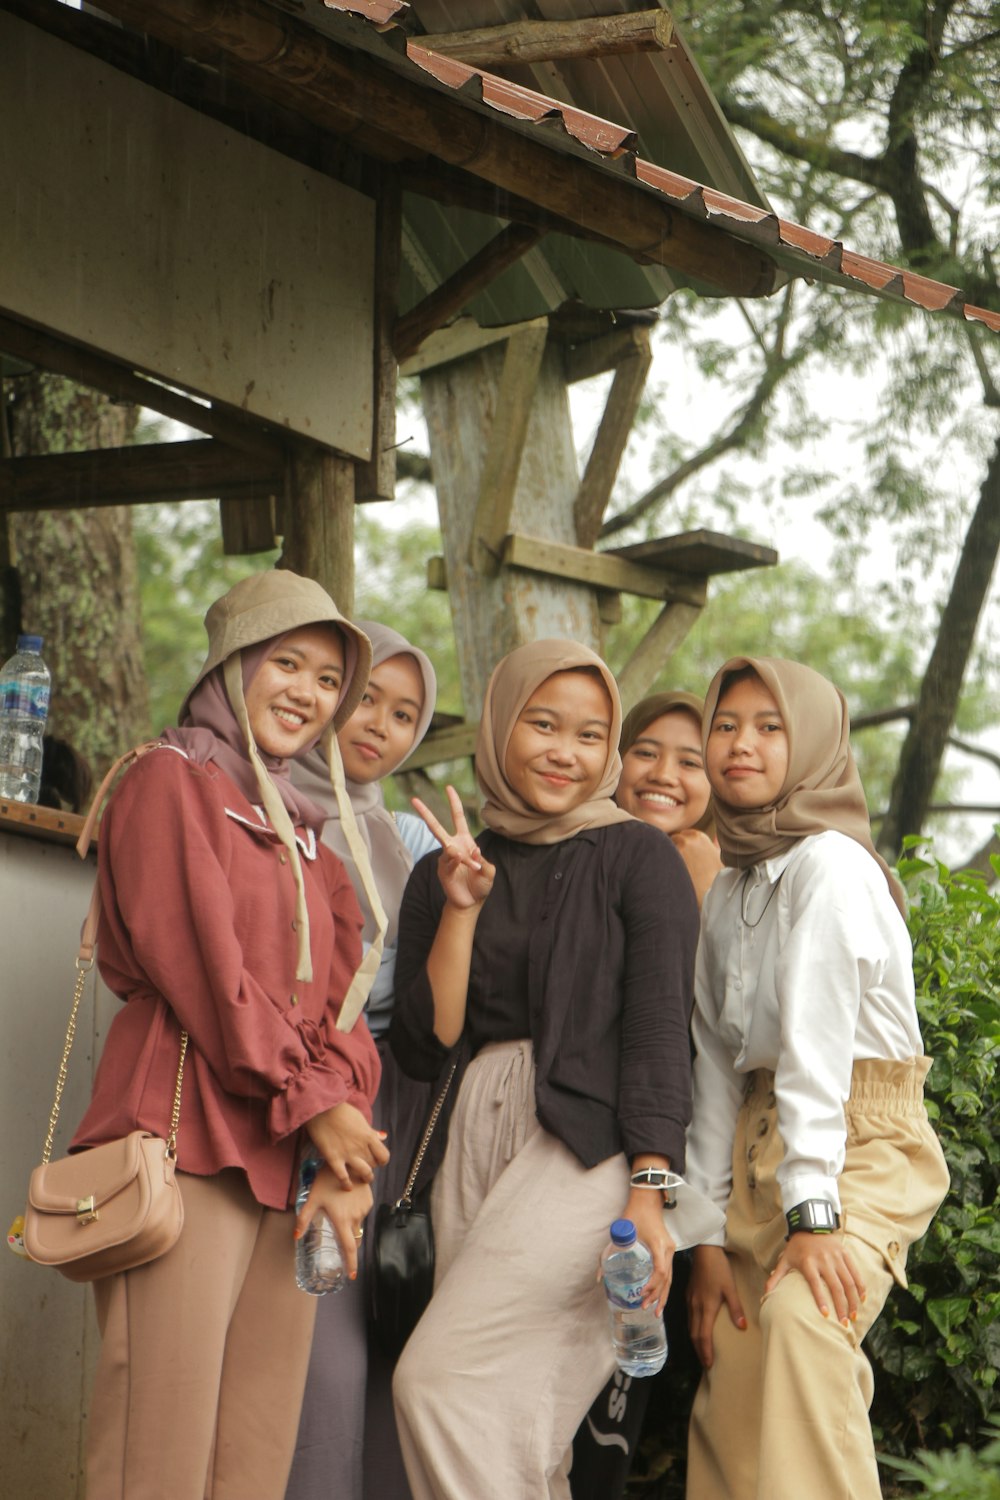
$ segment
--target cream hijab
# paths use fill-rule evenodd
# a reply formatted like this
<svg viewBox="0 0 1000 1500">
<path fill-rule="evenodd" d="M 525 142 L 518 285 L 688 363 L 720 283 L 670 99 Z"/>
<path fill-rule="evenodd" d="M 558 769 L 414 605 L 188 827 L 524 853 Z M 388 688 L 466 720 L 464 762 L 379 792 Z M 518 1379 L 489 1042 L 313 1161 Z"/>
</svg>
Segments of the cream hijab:
<svg viewBox="0 0 1000 1500">
<path fill-rule="evenodd" d="M 626 716 L 622 725 L 619 749 L 622 759 L 650 725 L 663 716 L 673 713 L 688 713 L 697 723 L 700 735 L 705 703 L 694 694 L 679 690 L 650 695 L 636 703 Z M 710 836 L 714 836 L 714 822 L 711 796 L 702 817 L 691 827 Z"/>
<path fill-rule="evenodd" d="M 399 908 L 413 860 L 399 833 L 394 817 L 386 808 L 380 782 L 360 783 L 345 777 L 345 785 L 381 900 L 387 915 L 386 943 L 391 946 L 396 942 Z M 328 766 L 322 749 L 317 746 L 291 763 L 291 784 L 323 809 L 327 819 L 321 835 L 345 865 L 365 914 L 364 939 L 371 942 L 375 931 L 374 918 L 365 899 L 363 883 L 355 855 L 346 836 L 340 810 L 332 790 Z M 372 671 L 391 658 L 406 654 L 414 659 L 423 681 L 423 704 L 409 754 L 422 741 L 430 726 L 436 699 L 436 676 L 429 658 L 398 632 L 376 621 L 355 621 L 356 626 L 368 636 L 372 645 Z"/>
<path fill-rule="evenodd" d="M 751 667 L 773 696 L 784 720 L 789 754 L 787 775 L 776 802 L 766 807 L 742 810 L 731 807 L 713 793 L 712 804 L 724 866 L 743 868 L 788 851 L 800 839 L 829 830 L 838 831 L 860 844 L 881 867 L 896 906 L 906 915 L 905 896 L 896 877 L 874 847 L 865 795 L 849 743 L 850 721 L 845 697 L 833 684 L 806 665 L 780 659 L 739 657 L 728 660 L 715 676 L 706 695 L 702 743 L 706 747 L 726 676 Z"/>
<path fill-rule="evenodd" d="M 475 756 L 476 777 L 485 799 L 481 816 L 487 827 L 507 837 L 530 844 L 545 845 L 560 842 L 588 828 L 635 820 L 611 800 L 620 776 L 621 762 L 617 747 L 621 728 L 621 706 L 615 677 L 597 654 L 574 641 L 556 638 L 538 641 L 515 649 L 497 664 L 486 690 Z M 584 669 L 597 670 L 608 693 L 612 712 L 606 762 L 600 783 L 590 799 L 567 812 L 555 816 L 539 811 L 523 800 L 506 778 L 505 765 L 508 744 L 519 715 L 537 688 L 554 673 Z"/>
</svg>

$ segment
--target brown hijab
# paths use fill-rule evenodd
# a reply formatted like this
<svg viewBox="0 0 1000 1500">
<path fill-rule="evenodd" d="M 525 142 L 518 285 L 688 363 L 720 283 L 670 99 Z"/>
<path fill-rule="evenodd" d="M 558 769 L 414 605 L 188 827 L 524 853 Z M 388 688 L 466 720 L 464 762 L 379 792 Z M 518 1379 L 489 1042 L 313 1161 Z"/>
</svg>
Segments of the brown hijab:
<svg viewBox="0 0 1000 1500">
<path fill-rule="evenodd" d="M 621 708 L 617 685 L 608 667 L 595 652 L 571 640 L 553 638 L 527 644 L 506 655 L 495 668 L 486 691 L 475 756 L 476 776 L 485 799 L 481 817 L 488 828 L 523 843 L 545 845 L 560 842 L 588 828 L 633 820 L 631 815 L 618 808 L 612 799 L 622 769 L 617 747 L 621 726 Z M 591 799 L 558 816 L 540 812 L 522 799 L 507 779 L 505 768 L 507 748 L 518 717 L 536 689 L 555 673 L 585 669 L 597 670 L 608 693 L 612 711 L 606 762 L 602 778 Z"/>
<path fill-rule="evenodd" d="M 640 700 L 629 712 L 623 721 L 619 749 L 622 758 L 651 724 L 666 714 L 684 712 L 695 718 L 700 733 L 704 710 L 704 702 L 694 694 L 679 690 L 654 694 Z M 711 797 L 702 817 L 691 827 L 714 837 L 714 821 Z"/>
<path fill-rule="evenodd" d="M 703 744 L 706 748 L 725 677 L 744 668 L 752 668 L 773 696 L 785 725 L 789 755 L 787 775 L 776 802 L 758 809 L 735 809 L 712 794 L 712 805 L 724 866 L 743 868 L 786 852 L 800 839 L 829 830 L 838 831 L 860 844 L 881 867 L 896 906 L 906 915 L 905 896 L 896 877 L 874 847 L 865 795 L 849 743 L 850 722 L 846 698 L 833 684 L 806 665 L 780 659 L 735 657 L 726 662 L 712 680 L 704 703 Z"/>
</svg>

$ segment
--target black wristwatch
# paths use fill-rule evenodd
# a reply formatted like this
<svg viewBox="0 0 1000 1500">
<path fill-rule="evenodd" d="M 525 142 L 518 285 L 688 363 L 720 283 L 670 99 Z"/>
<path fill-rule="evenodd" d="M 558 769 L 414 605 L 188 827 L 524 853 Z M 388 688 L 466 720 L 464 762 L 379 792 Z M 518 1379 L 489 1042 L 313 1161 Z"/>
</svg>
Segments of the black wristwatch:
<svg viewBox="0 0 1000 1500">
<path fill-rule="evenodd" d="M 831 1203 L 825 1200 L 812 1199 L 803 1201 L 787 1212 L 786 1217 L 789 1238 L 796 1233 L 828 1234 L 840 1229 L 840 1217 Z"/>
</svg>

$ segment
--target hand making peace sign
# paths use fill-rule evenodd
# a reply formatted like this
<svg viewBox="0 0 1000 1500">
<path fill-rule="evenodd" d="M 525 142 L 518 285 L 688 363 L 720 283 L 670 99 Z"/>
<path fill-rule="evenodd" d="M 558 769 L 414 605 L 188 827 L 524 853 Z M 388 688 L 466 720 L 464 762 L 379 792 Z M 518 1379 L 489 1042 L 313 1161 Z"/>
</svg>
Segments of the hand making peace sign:
<svg viewBox="0 0 1000 1500">
<path fill-rule="evenodd" d="M 470 833 L 461 800 L 456 790 L 449 784 L 446 791 L 454 822 L 454 833 L 449 833 L 425 804 L 418 798 L 412 798 L 412 806 L 442 846 L 438 867 L 439 878 L 449 905 L 460 910 L 469 910 L 481 905 L 492 890 L 496 868 L 485 860 Z"/>
</svg>

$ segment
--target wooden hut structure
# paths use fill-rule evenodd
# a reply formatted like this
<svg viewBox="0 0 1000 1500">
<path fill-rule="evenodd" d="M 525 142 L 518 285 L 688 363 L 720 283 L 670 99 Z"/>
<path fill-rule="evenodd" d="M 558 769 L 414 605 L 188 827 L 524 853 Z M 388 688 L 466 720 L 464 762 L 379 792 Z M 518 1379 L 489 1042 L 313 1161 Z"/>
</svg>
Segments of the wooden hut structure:
<svg viewBox="0 0 1000 1500">
<path fill-rule="evenodd" d="M 596 645 L 624 590 L 659 599 L 662 612 L 631 662 L 616 664 L 627 700 L 638 697 L 703 607 L 712 574 L 775 560 L 772 551 L 703 532 L 603 553 L 593 549 L 648 369 L 650 312 L 680 285 L 710 296 L 767 297 L 793 276 L 825 281 L 1000 327 L 998 315 L 968 306 L 960 292 L 861 257 L 774 214 L 761 194 L 663 1 L 656 0 L 272 0 L 102 0 L 98 12 L 47 0 L 0 0 L 0 351 L 9 369 L 40 368 L 186 423 L 201 437 L 119 450 L 0 458 L 0 512 L 218 496 L 227 551 L 269 548 L 280 535 L 287 564 L 317 577 L 351 608 L 354 505 L 393 498 L 396 388 L 400 368 L 421 376 L 446 550 L 430 580 L 450 590 L 468 717 L 475 718 L 490 659 L 522 638 L 565 632 Z M 21 935 L 5 961 L 4 1202 L 13 1217 L 43 1136 L 77 930 L 91 876 L 66 847 L 73 819 L 0 804 L 0 903 L 7 931 Z M 3 1263 L 4 1341 L 0 1486 L 4 1492 L 67 1500 L 82 1494 L 81 1435 L 95 1331 L 83 1291 L 6 1257 Z M 569 425 L 567 385 L 607 370 L 615 373 L 591 458 L 578 475 Z M 101 1038 L 101 995 L 96 1019 L 79 1044 L 64 1110 L 79 1114 Z M 469 749 L 470 725 L 443 730 L 423 757 L 445 759 Z"/>
</svg>

